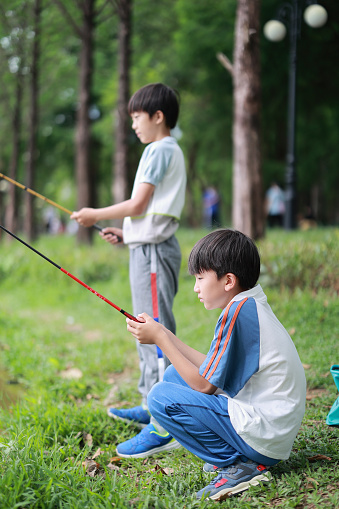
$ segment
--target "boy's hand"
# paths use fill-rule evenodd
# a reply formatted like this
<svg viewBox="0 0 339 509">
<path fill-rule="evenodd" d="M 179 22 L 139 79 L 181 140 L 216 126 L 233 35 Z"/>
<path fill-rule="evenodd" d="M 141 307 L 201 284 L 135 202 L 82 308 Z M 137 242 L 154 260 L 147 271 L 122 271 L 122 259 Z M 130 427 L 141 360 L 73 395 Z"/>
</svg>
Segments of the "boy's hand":
<svg viewBox="0 0 339 509">
<path fill-rule="evenodd" d="M 127 326 L 127 330 L 142 344 L 157 344 L 157 339 L 164 333 L 164 327 L 147 314 L 143 313 L 139 315 L 138 314 L 137 318 L 145 321 L 142 323 L 136 322 L 127 318 L 126 320 Z"/>
<path fill-rule="evenodd" d="M 90 227 L 91 226 L 97 221 L 96 216 L 96 210 L 93 208 L 89 208 L 85 207 L 87 208 L 83 208 L 78 211 L 72 213 L 71 218 L 72 219 L 76 220 L 79 224 L 86 227 Z"/>
<path fill-rule="evenodd" d="M 112 245 L 123 242 L 123 234 L 122 229 L 114 227 L 107 227 L 102 229 L 99 233 L 100 236 L 106 241 L 112 244 Z"/>
</svg>

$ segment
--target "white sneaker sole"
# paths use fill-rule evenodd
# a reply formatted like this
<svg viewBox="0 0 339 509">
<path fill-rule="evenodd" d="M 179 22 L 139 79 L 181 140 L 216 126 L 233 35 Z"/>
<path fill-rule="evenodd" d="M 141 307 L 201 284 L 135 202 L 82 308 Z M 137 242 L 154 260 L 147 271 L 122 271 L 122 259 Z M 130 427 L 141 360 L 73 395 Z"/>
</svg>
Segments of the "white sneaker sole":
<svg viewBox="0 0 339 509">
<path fill-rule="evenodd" d="M 144 458 L 156 454 L 176 449 L 182 446 L 181 445 L 180 443 L 174 439 L 173 439 L 167 444 L 162 446 L 156 447 L 144 452 L 135 454 L 129 454 L 131 455 L 119 453 L 118 450 L 116 451 L 118 456 L 120 457 L 127 458 Z"/>
</svg>

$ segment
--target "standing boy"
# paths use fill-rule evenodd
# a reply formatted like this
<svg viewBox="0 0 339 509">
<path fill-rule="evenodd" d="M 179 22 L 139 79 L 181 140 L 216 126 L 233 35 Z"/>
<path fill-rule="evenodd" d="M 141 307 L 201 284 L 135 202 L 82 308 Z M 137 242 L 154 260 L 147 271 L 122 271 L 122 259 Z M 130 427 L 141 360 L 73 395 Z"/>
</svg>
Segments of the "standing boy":
<svg viewBox="0 0 339 509">
<path fill-rule="evenodd" d="M 101 220 L 124 218 L 123 229 L 110 227 L 103 229 L 102 238 L 113 244 L 117 243 L 120 236 L 130 249 L 130 281 L 134 315 L 145 311 L 171 331 L 175 333 L 175 322 L 172 310 L 174 297 L 178 288 L 178 278 L 181 261 L 180 247 L 175 236 L 185 199 L 186 177 L 184 158 L 181 150 L 176 141 L 169 133 L 175 127 L 179 112 L 179 104 L 175 92 L 169 87 L 160 83 L 145 86 L 136 92 L 129 101 L 128 110 L 133 122 L 132 126 L 141 142 L 147 144 L 138 166 L 131 198 L 120 203 L 99 209 L 84 208 L 70 216 L 84 226 L 90 226 Z M 151 418 L 147 406 L 147 396 L 153 385 L 162 379 L 163 371 L 169 364 L 168 359 L 164 357 L 161 350 L 154 345 L 141 345 L 137 342 L 141 373 L 139 384 L 139 390 L 142 396 L 142 405 L 129 409 L 108 409 L 109 417 L 132 421 L 143 430 L 136 436 L 119 445 L 117 451 L 121 457 L 145 457 L 157 452 L 166 451 L 178 447 L 179 443 Z"/>
<path fill-rule="evenodd" d="M 216 477 L 204 488 L 197 493 L 197 497 L 218 500 L 231 494 L 240 492 L 262 481 L 270 481 L 266 467 L 288 458 L 303 417 L 305 408 L 306 388 L 304 371 L 295 347 L 289 335 L 274 314 L 260 285 L 255 286 L 260 272 L 260 257 L 255 244 L 243 234 L 237 231 L 226 229 L 212 232 L 199 241 L 191 252 L 188 265 L 190 274 L 196 276 L 194 290 L 207 310 L 222 308 L 209 352 L 205 355 L 181 342 L 175 335 L 149 317 L 146 313 L 141 315 L 146 323 L 137 323 L 127 319 L 127 328 L 141 344 L 157 344 L 173 363 L 166 371 L 163 381 L 154 386 L 148 397 L 148 403 L 151 413 L 182 445 L 205 461 L 204 472 L 216 472 Z"/>
</svg>

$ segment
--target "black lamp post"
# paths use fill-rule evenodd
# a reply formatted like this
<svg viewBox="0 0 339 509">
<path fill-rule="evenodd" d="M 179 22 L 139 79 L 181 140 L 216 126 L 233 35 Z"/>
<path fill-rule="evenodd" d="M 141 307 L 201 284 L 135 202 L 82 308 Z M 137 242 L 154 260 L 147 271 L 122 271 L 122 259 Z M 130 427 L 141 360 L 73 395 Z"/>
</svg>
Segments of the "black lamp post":
<svg viewBox="0 0 339 509">
<path fill-rule="evenodd" d="M 301 30 L 301 19 L 302 3 L 308 5 L 304 12 L 304 19 L 307 24 L 314 28 L 323 26 L 327 20 L 327 13 L 325 9 L 314 1 L 292 0 L 282 3 L 277 15 L 277 19 L 269 21 L 264 25 L 264 34 L 267 39 L 276 42 L 281 41 L 286 35 L 285 21 L 289 29 L 290 44 L 289 49 L 289 69 L 288 92 L 288 110 L 287 133 L 286 171 L 285 176 L 285 204 L 286 208 L 284 218 L 284 228 L 290 230 L 296 228 L 297 224 L 296 216 L 297 212 L 296 173 L 295 148 L 296 105 L 296 84 L 297 62 L 297 41 L 300 36 Z"/>
</svg>

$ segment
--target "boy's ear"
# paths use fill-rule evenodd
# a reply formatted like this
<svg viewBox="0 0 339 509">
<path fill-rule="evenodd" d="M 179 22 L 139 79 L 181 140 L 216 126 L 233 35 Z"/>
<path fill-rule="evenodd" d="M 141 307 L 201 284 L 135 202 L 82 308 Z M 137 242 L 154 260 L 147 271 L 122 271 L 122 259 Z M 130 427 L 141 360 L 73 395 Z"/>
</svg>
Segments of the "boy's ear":
<svg viewBox="0 0 339 509">
<path fill-rule="evenodd" d="M 164 114 L 161 110 L 157 110 L 154 114 L 156 121 L 157 124 L 161 124 L 165 119 Z"/>
<path fill-rule="evenodd" d="M 238 278 L 232 273 L 228 273 L 224 275 L 225 281 L 225 291 L 230 291 L 234 289 L 238 283 Z"/>
</svg>

